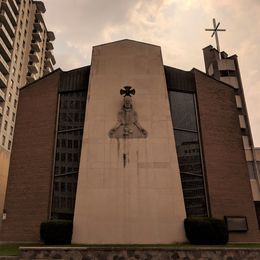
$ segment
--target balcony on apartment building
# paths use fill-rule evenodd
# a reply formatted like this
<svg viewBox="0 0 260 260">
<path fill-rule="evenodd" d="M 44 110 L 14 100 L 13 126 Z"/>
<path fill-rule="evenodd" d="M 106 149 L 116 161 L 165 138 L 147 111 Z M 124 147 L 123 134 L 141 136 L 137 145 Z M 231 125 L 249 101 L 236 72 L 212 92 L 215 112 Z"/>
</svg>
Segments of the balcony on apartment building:
<svg viewBox="0 0 260 260">
<path fill-rule="evenodd" d="M 5 94 L 3 90 L 1 88 L 0 91 L 0 102 L 6 101 L 5 100 Z"/>
<path fill-rule="evenodd" d="M 3 88 L 7 86 L 7 80 L 3 73 L 0 71 L 0 87 Z"/>
<path fill-rule="evenodd" d="M 9 66 L 8 64 L 2 56 L 0 53 L 0 71 L 5 75 L 9 73 Z"/>
<path fill-rule="evenodd" d="M 5 75 L 7 75 L 9 72 L 9 66 L 5 60 L 0 53 L 0 71 Z"/>
<path fill-rule="evenodd" d="M 31 47 L 34 51 L 39 52 L 40 52 L 41 48 L 40 49 L 40 45 L 37 41 L 36 42 L 33 38 L 31 42 Z"/>
<path fill-rule="evenodd" d="M 41 1 L 34 1 L 35 5 L 36 3 L 37 11 L 38 11 L 42 13 L 45 13 L 46 11 L 46 9 L 44 3 Z"/>
<path fill-rule="evenodd" d="M 53 66 L 54 65 L 56 64 L 56 61 L 52 52 L 51 53 L 51 57 L 50 58 Z"/>
<path fill-rule="evenodd" d="M 0 21 L 3 25 L 4 24 L 5 27 L 10 36 L 10 37 L 14 37 L 15 35 L 15 31 L 14 27 L 9 18 L 6 12 L 7 11 L 1 10 L 0 15 Z"/>
<path fill-rule="evenodd" d="M 53 70 L 53 68 L 49 67 L 44 67 L 43 72 L 43 74 L 44 76 L 52 72 Z"/>
<path fill-rule="evenodd" d="M 1 105 L 0 106 L 0 116 L 3 116 L 3 109 Z"/>
<path fill-rule="evenodd" d="M 56 63 L 56 61 L 53 55 L 52 51 L 48 50 L 46 50 L 45 55 L 45 56 L 47 59 L 51 59 L 52 65 L 55 65 Z"/>
<path fill-rule="evenodd" d="M 6 46 L 8 49 L 12 49 L 13 47 L 13 41 L 6 29 L 3 23 L 0 23 L 0 36 L 4 42 Z"/>
<path fill-rule="evenodd" d="M 55 36 L 53 32 L 51 31 L 47 31 L 47 41 L 54 41 L 55 40 Z"/>
<path fill-rule="evenodd" d="M 33 38 L 33 39 L 39 42 L 43 41 L 42 40 L 41 33 L 35 29 L 33 29 L 33 34 L 32 32 Z"/>
<path fill-rule="evenodd" d="M 46 43 L 46 49 L 49 50 L 53 50 L 54 48 L 52 43 L 48 41 Z"/>
<path fill-rule="evenodd" d="M 38 23 L 44 23 L 44 19 L 43 18 L 42 13 L 45 13 L 46 9 L 44 3 L 40 1 L 34 1 L 34 2 L 36 5 L 36 11 L 35 16 L 36 20 L 35 24 L 37 25 L 34 27 L 38 28 L 37 27 L 42 31 L 43 29 L 41 25 L 41 24 L 39 25 Z"/>
<path fill-rule="evenodd" d="M 45 59 L 44 63 L 45 61 L 44 66 L 47 67 L 51 67 L 49 68 L 53 69 L 53 65 L 57 64 L 56 63 L 56 61 L 52 53 L 52 52 L 47 50 L 45 54 Z"/>
<path fill-rule="evenodd" d="M 43 30 L 41 22 L 36 19 L 34 23 L 34 26 L 35 30 L 39 31 L 37 32 L 42 32 Z"/>
<path fill-rule="evenodd" d="M 17 16 L 19 13 L 19 9 L 16 2 L 14 1 L 16 0 L 3 0 L 2 2 L 3 10 L 5 10 L 10 20 L 14 27 L 15 25 L 16 27 L 17 21 Z"/>
<path fill-rule="evenodd" d="M 11 54 L 9 50 L 6 46 L 2 38 L 0 36 L 0 52 L 2 56 L 5 60 L 7 62 L 11 61 Z"/>
<path fill-rule="evenodd" d="M 27 83 L 30 83 L 36 80 L 37 79 L 35 74 L 28 72 L 26 77 L 27 81 Z"/>
<path fill-rule="evenodd" d="M 44 21 L 42 14 L 42 13 L 37 10 L 36 11 L 35 16 L 38 21 L 43 23 Z"/>
<path fill-rule="evenodd" d="M 38 53 L 35 51 L 31 50 L 29 54 L 30 60 L 30 61 L 35 62 L 39 62 L 40 60 Z"/>
<path fill-rule="evenodd" d="M 9 0 L 10 5 L 12 8 L 13 12 L 17 15 L 19 14 L 19 7 L 16 0 Z"/>
<path fill-rule="evenodd" d="M 44 65 L 44 67 L 52 69 L 53 67 L 53 66 L 52 62 L 50 58 L 45 58 Z"/>
<path fill-rule="evenodd" d="M 28 65 L 29 72 L 32 74 L 37 74 L 38 72 L 38 68 L 36 63 L 31 61 L 30 61 Z"/>
<path fill-rule="evenodd" d="M 15 34 L 15 30 L 14 27 L 10 21 L 5 11 L 3 9 L 0 13 L 0 23 L 3 24 L 6 30 L 11 38 L 14 38 Z"/>
</svg>

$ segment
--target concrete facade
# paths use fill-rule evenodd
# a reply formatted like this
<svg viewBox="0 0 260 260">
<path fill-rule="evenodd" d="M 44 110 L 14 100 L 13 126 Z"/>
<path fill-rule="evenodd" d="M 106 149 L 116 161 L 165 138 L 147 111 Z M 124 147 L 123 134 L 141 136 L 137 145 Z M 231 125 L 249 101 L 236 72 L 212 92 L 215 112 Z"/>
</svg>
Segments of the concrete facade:
<svg viewBox="0 0 260 260">
<path fill-rule="evenodd" d="M 183 221 L 185 217 L 185 211 L 172 127 L 167 90 L 165 79 L 160 47 L 126 40 L 104 45 L 98 46 L 93 49 L 84 131 L 74 218 L 73 243 L 103 244 L 107 243 L 128 244 L 147 244 L 180 242 L 185 240 Z M 115 126 L 122 101 L 119 90 L 126 85 L 131 85 L 136 91 L 136 95 L 132 97 L 134 110 L 138 113 L 138 121 L 148 133 L 148 137 L 141 139 L 109 139 L 109 130 Z M 124 154 L 127 161 L 125 167 L 123 161 Z"/>
</svg>

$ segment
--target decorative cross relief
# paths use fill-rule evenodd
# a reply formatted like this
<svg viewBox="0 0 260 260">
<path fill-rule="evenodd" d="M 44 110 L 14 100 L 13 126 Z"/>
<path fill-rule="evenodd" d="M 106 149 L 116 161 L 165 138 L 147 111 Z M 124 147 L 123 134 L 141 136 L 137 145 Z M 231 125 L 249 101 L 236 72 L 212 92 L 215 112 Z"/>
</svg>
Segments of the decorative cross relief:
<svg viewBox="0 0 260 260">
<path fill-rule="evenodd" d="M 143 129 L 139 123 L 138 124 L 138 119 L 137 112 L 133 110 L 132 99 L 131 95 L 135 95 L 135 90 L 134 88 L 133 90 L 131 86 L 125 86 L 124 89 L 120 89 L 120 94 L 124 96 L 123 103 L 121 109 L 118 114 L 118 121 L 116 126 L 109 131 L 109 137 L 112 138 L 146 138 L 147 136 L 147 131 Z"/>
</svg>

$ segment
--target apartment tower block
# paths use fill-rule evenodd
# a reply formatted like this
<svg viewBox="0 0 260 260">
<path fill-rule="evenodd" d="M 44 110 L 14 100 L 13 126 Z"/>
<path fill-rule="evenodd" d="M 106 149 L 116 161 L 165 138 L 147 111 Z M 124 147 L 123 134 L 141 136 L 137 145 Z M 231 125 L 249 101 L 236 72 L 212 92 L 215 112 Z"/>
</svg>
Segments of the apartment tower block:
<svg viewBox="0 0 260 260">
<path fill-rule="evenodd" d="M 47 30 L 42 14 L 46 11 L 44 3 L 40 1 L 24 0 L 0 0 L 0 212 L 2 212 L 3 199 L 4 197 L 9 165 L 10 155 L 12 145 L 19 94 L 19 88 L 51 72 L 55 63 L 55 59 L 52 53 L 53 47 L 52 41 L 55 39 L 54 33 Z"/>
</svg>

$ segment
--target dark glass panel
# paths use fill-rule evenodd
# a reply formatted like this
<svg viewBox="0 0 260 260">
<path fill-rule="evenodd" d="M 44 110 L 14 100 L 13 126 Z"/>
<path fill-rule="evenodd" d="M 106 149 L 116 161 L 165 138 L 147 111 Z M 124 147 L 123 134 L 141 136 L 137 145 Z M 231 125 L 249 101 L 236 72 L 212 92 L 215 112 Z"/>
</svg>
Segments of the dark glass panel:
<svg viewBox="0 0 260 260">
<path fill-rule="evenodd" d="M 236 72 L 232 70 L 220 70 L 220 76 L 223 77 L 231 77 L 229 76 L 235 77 L 236 76 Z"/>
<path fill-rule="evenodd" d="M 173 91 L 169 91 L 170 104 L 171 108 L 171 112 L 173 123 L 174 128 L 186 129 L 188 130 L 197 131 L 196 117 L 195 110 L 194 98 L 194 94 L 178 92 Z"/>
<path fill-rule="evenodd" d="M 61 93 L 60 100 L 61 104 L 60 105 L 60 110 L 59 127 L 59 131 L 63 130 L 72 129 L 83 127 L 83 126 L 85 115 L 86 95 L 86 91 L 76 91 L 78 92 Z M 80 107 L 79 105 L 81 102 L 82 106 Z M 82 118 L 83 120 L 79 120 Z"/>
<path fill-rule="evenodd" d="M 184 91 L 195 92 L 196 86 L 194 73 L 191 71 L 185 71 L 167 66 L 164 66 L 165 70 L 165 74 L 166 78 L 167 88 L 172 91 Z"/>
<path fill-rule="evenodd" d="M 180 171 L 185 204 L 187 216 L 208 216 L 203 174 L 200 150 L 200 146 L 197 127 L 196 108 L 194 98 L 194 94 L 173 91 L 169 91 L 169 97 L 174 130 L 175 141 Z"/>
<path fill-rule="evenodd" d="M 72 174 L 57 176 L 54 177 L 54 181 L 56 189 L 54 189 L 53 196 L 52 214 L 52 218 L 57 219 L 71 219 L 73 218 L 74 210 L 75 196 L 76 188 L 72 190 L 72 187 L 76 187 L 77 185 L 77 172 L 73 174 Z M 67 201 L 71 201 L 68 205 Z M 58 190 L 57 187 L 61 187 Z"/>
<path fill-rule="evenodd" d="M 205 197 L 204 184 L 202 168 L 199 142 L 197 133 L 188 132 L 186 131 L 174 130 L 178 160 L 181 176 L 183 193 L 185 202 L 186 212 L 187 216 L 207 216 L 206 198 Z"/>
<path fill-rule="evenodd" d="M 195 133 L 184 131 L 174 130 L 175 139 L 178 158 L 180 170 L 182 172 L 190 172 L 196 174 L 202 175 L 201 159 L 199 142 L 197 133 Z"/>
<path fill-rule="evenodd" d="M 84 119 L 85 115 L 86 91 L 75 91 L 77 92 L 61 93 L 60 96 L 60 113 L 57 137 L 56 156 L 55 166 L 53 195 L 52 214 L 52 218 L 57 219 L 72 219 L 74 212 L 74 206 L 76 191 L 80 156 L 83 131 L 83 126 L 84 120 L 79 123 L 79 117 Z M 82 103 L 82 106 L 78 105 Z"/>
<path fill-rule="evenodd" d="M 207 216 L 206 198 L 205 197 L 204 185 L 203 176 L 198 176 L 191 174 L 181 172 L 182 187 L 183 189 L 184 199 L 185 203 L 186 213 L 188 217 L 193 216 Z"/>
<path fill-rule="evenodd" d="M 199 141 L 197 133 L 191 133 L 191 132 L 175 130 L 174 133 L 175 135 L 177 152 L 180 171 L 181 173 L 182 185 L 185 203 L 187 216 L 205 216 L 207 215 L 205 194 L 204 189 L 203 175 L 202 171 Z"/>
</svg>

